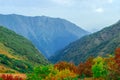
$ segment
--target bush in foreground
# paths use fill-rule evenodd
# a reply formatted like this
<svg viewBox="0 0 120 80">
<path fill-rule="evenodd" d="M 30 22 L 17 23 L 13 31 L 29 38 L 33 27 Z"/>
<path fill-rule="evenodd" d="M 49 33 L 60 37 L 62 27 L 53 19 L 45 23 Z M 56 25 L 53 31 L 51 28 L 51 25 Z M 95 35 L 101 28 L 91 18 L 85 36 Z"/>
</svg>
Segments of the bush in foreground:
<svg viewBox="0 0 120 80">
<path fill-rule="evenodd" d="M 7 75 L 3 74 L 0 78 L 2 78 L 0 80 L 23 80 L 23 79 L 17 76 L 15 76 L 15 77 L 9 74 Z"/>
<path fill-rule="evenodd" d="M 78 77 L 77 76 L 74 72 L 71 72 L 71 71 L 67 69 L 61 70 L 60 71 L 57 69 L 53 67 L 55 66 L 51 65 L 46 65 L 48 66 L 43 66 L 37 67 L 35 68 L 33 73 L 26 75 L 28 76 L 27 80 L 73 80 L 74 78 L 74 80 Z"/>
</svg>

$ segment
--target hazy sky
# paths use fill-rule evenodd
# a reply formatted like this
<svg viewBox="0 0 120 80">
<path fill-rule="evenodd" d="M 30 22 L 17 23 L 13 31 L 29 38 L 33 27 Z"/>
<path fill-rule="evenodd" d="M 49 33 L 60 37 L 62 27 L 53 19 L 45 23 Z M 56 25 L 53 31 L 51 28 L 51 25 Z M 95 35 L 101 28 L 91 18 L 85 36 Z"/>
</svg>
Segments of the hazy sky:
<svg viewBox="0 0 120 80">
<path fill-rule="evenodd" d="M 43 15 L 53 17 L 58 17 L 66 19 L 76 24 L 86 30 L 91 31 L 89 32 L 94 32 L 101 29 L 101 28 L 105 27 L 114 23 L 120 19 L 120 0 L 0 0 L 0 14 L 18 14 L 34 16 L 39 16 Z"/>
</svg>

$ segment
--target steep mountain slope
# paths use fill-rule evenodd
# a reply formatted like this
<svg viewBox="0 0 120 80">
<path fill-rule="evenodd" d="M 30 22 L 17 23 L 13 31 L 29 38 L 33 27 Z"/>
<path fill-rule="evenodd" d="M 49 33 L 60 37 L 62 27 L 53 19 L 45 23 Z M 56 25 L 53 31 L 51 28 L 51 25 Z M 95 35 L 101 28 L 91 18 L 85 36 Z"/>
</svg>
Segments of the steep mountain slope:
<svg viewBox="0 0 120 80">
<path fill-rule="evenodd" d="M 60 60 L 65 61 L 69 61 L 67 62 L 71 61 L 75 63 L 76 64 L 77 64 L 82 61 L 84 61 L 90 56 L 95 56 L 99 55 L 104 56 L 107 54 L 110 54 L 114 52 L 115 48 L 120 47 L 120 21 L 116 22 L 118 23 L 112 25 L 109 27 L 107 27 L 102 30 L 87 36 L 83 37 L 80 39 L 74 42 L 69 45 L 64 49 L 58 52 L 57 55 L 54 56 L 49 59 L 53 62 L 62 61 Z"/>
<path fill-rule="evenodd" d="M 39 17 L 41 16 L 31 17 L 18 15 L 12 14 L 10 15 L 0 15 L 0 25 L 6 26 L 8 28 L 14 31 L 19 34 L 24 36 L 30 40 L 31 40 L 34 45 L 47 57 L 49 57 L 54 54 L 57 50 L 59 50 L 63 48 L 70 43 L 74 41 L 87 34 L 88 34 L 88 32 L 80 28 L 74 24 L 70 22 L 63 19 L 57 18 L 52 18 L 43 16 Z"/>
<path fill-rule="evenodd" d="M 5 70 L 6 68 L 6 67 L 13 70 L 13 71 L 26 72 L 30 71 L 31 70 L 33 65 L 48 64 L 48 62 L 43 56 L 33 45 L 30 41 L 21 36 L 16 34 L 16 33 L 1 26 L 0 27 L 0 66 L 4 66 Z M 3 69 L 2 73 L 4 71 Z"/>
</svg>

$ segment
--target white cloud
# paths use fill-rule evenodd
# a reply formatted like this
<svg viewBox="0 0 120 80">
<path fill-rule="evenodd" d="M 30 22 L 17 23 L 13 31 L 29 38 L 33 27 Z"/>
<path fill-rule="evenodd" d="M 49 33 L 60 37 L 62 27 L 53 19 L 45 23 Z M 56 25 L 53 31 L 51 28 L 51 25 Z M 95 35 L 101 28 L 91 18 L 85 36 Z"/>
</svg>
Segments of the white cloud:
<svg viewBox="0 0 120 80">
<path fill-rule="evenodd" d="M 108 0 L 109 3 L 113 3 L 113 0 Z"/>
<path fill-rule="evenodd" d="M 69 6 L 73 5 L 74 1 L 73 3 L 73 0 L 51 0 L 51 1 L 60 5 L 64 5 Z"/>
<path fill-rule="evenodd" d="M 104 11 L 104 9 L 102 8 L 98 8 L 94 10 L 96 11 L 94 12 L 103 13 Z"/>
</svg>

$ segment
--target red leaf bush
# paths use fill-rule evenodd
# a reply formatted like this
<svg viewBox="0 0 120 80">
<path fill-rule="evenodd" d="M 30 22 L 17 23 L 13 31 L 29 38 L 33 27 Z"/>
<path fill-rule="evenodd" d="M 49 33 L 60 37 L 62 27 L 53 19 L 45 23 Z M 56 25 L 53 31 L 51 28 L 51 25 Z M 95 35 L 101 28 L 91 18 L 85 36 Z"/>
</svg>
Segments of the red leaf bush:
<svg viewBox="0 0 120 80">
<path fill-rule="evenodd" d="M 4 73 L 0 78 L 3 80 L 23 80 L 21 77 L 17 76 L 14 77 L 13 75 L 9 74 L 5 75 Z"/>
</svg>

